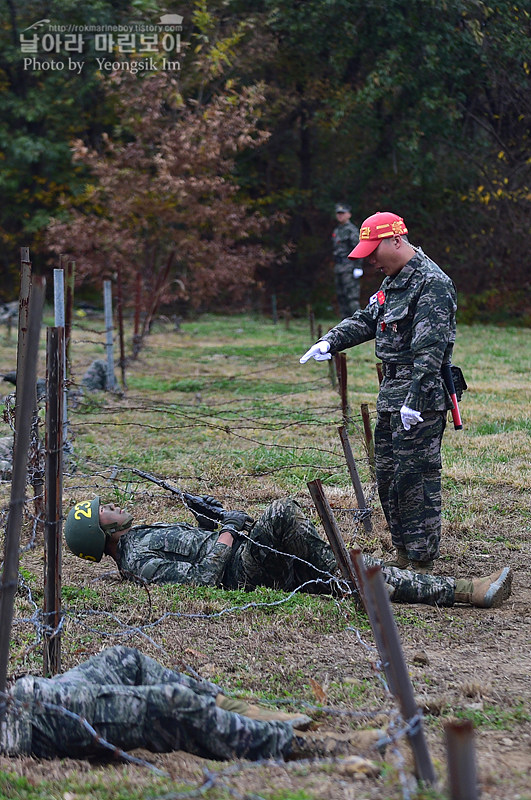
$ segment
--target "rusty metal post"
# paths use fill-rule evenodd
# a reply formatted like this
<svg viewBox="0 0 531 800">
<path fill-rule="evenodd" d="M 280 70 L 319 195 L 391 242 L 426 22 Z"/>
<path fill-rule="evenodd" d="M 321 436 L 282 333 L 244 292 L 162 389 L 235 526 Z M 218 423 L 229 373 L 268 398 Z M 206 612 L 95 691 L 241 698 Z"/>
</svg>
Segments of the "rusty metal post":
<svg viewBox="0 0 531 800">
<path fill-rule="evenodd" d="M 28 247 L 21 247 L 21 280 L 19 302 L 17 359 L 17 376 L 23 373 L 26 356 L 26 343 L 28 327 L 28 318 L 32 284 L 32 268 Z M 38 430 L 37 395 L 35 386 L 34 395 L 34 407 L 32 417 L 32 427 L 30 435 L 28 470 L 31 476 L 31 481 L 34 492 L 34 499 L 35 519 L 42 520 L 43 515 L 43 491 L 44 483 L 40 460 L 40 447 Z M 17 432 L 19 424 L 18 413 L 18 391 L 16 396 L 14 446 L 16 441 Z"/>
<path fill-rule="evenodd" d="M 137 272 L 136 276 L 135 291 L 135 301 L 134 324 L 132 348 L 132 356 L 135 360 L 140 350 L 141 345 L 140 334 L 140 319 L 141 305 L 142 283 L 142 277 L 140 272 Z"/>
<path fill-rule="evenodd" d="M 65 291 L 66 289 L 65 301 L 65 380 L 70 379 L 72 370 L 71 353 L 71 337 L 73 312 L 75 281 L 75 261 L 68 261 L 66 265 L 65 280 Z"/>
<path fill-rule="evenodd" d="M 361 414 L 363 422 L 366 448 L 371 475 L 374 480 L 375 477 L 375 459 L 374 442 L 370 420 L 368 404 L 364 403 L 361 406 Z"/>
<path fill-rule="evenodd" d="M 122 273 L 121 264 L 119 261 L 117 268 L 117 309 L 119 338 L 119 345 L 120 355 L 119 364 L 121 372 L 122 387 L 126 390 L 125 359 L 124 324 L 123 319 L 123 303 L 122 280 Z"/>
<path fill-rule="evenodd" d="M 18 335 L 16 375 L 21 375 L 24 371 L 24 365 L 26 357 L 26 342 L 28 331 L 29 308 L 31 291 L 31 265 L 29 253 L 29 247 L 21 247 L 21 278 L 19 300 Z M 14 443 L 15 445 L 20 416 L 19 405 L 19 392 L 16 392 L 15 409 L 15 426 Z"/>
<path fill-rule="evenodd" d="M 321 481 L 317 479 L 307 483 L 308 488 L 335 556 L 336 560 L 344 579 L 354 591 L 357 586 L 356 577 L 353 569 L 353 565 L 334 517 L 332 510 L 324 493 Z"/>
<path fill-rule="evenodd" d="M 386 671 L 387 664 L 389 663 L 389 655 L 386 650 L 385 644 L 380 635 L 380 631 L 377 622 L 377 614 L 373 594 L 367 584 L 367 568 L 364 561 L 362 552 L 360 548 L 353 548 L 349 553 L 356 575 L 358 588 L 362 597 L 365 610 L 367 614 L 382 666 L 384 668 L 390 692 L 395 696 L 395 688 L 393 684 L 393 676 Z"/>
<path fill-rule="evenodd" d="M 283 314 L 285 326 L 286 331 L 290 328 L 291 314 L 291 309 L 288 305 L 284 311 Z"/>
<path fill-rule="evenodd" d="M 277 299 L 276 294 L 272 294 L 271 296 L 272 318 L 273 323 L 275 326 L 278 322 Z"/>
<path fill-rule="evenodd" d="M 17 401 L 19 422 L 14 448 L 10 503 L 4 545 L 4 563 L 0 587 L 0 692 L 5 692 L 9 657 L 9 653 L 15 594 L 18 583 L 19 551 L 27 471 L 27 458 L 33 414 L 35 406 L 35 391 L 39 341 L 45 290 L 45 282 L 43 278 L 35 278 L 28 307 L 28 327 L 24 334 L 26 350 L 21 371 L 17 373 L 18 380 Z M 0 703 L 0 718 L 2 715 L 2 708 Z"/>
<path fill-rule="evenodd" d="M 436 778 L 423 730 L 421 712 L 416 703 L 411 682 L 401 646 L 400 638 L 385 585 L 380 566 L 369 566 L 367 570 L 367 593 L 371 596 L 375 609 L 376 620 L 375 625 L 378 632 L 375 640 L 381 642 L 385 652 L 381 654 L 390 688 L 398 702 L 403 719 L 408 725 L 407 737 L 413 753 L 418 779 L 429 785 L 434 785 Z"/>
<path fill-rule="evenodd" d="M 479 797 L 474 740 L 474 726 L 470 720 L 456 720 L 445 723 L 445 730 L 448 770 L 448 781 L 451 800 L 478 800 Z"/>
<path fill-rule="evenodd" d="M 354 488 L 358 504 L 358 508 L 367 511 L 366 502 L 362 485 L 359 476 L 350 443 L 346 426 L 340 426 L 338 430 L 352 483 Z M 372 524 L 369 511 L 362 519 L 366 532 L 372 532 Z"/>
<path fill-rule="evenodd" d="M 57 674 L 61 668 L 61 640 L 59 630 L 61 618 L 61 552 L 63 468 L 63 395 L 62 388 L 64 381 L 64 327 L 54 327 L 47 330 L 47 392 L 46 417 L 45 522 L 45 555 L 44 610 L 45 622 L 43 671 L 45 676 Z"/>
<path fill-rule="evenodd" d="M 116 388 L 116 380 L 114 372 L 114 356 L 113 333 L 112 289 L 112 285 L 110 280 L 103 281 L 104 297 L 104 315 L 105 321 L 106 343 L 107 371 L 107 388 L 113 392 Z"/>
<path fill-rule="evenodd" d="M 309 322 L 310 332 L 310 341 L 312 345 L 315 341 L 315 317 L 313 309 L 311 304 L 307 304 L 307 310 Z"/>
<path fill-rule="evenodd" d="M 343 424 L 347 425 L 350 420 L 350 410 L 348 402 L 347 379 L 347 371 L 346 354 L 341 352 L 336 354 L 333 358 L 335 363 L 338 381 L 338 387 L 341 400 Z"/>
</svg>

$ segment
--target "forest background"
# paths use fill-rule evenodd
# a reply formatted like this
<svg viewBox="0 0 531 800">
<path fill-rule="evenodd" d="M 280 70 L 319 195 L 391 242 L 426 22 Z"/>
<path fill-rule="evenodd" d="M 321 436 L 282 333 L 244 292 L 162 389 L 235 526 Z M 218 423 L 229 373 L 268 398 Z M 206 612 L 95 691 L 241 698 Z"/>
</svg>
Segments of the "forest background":
<svg viewBox="0 0 531 800">
<path fill-rule="evenodd" d="M 100 295 L 102 278 L 114 279 L 120 269 L 130 304 L 140 284 L 144 299 L 158 291 L 162 305 L 180 315 L 204 311 L 271 310 L 271 297 L 296 314 L 311 304 L 320 314 L 334 303 L 330 233 L 334 226 L 334 202 L 350 202 L 355 224 L 379 208 L 403 215 L 411 237 L 457 282 L 461 320 L 530 324 L 531 298 L 528 261 L 531 239 L 531 17 L 529 3 L 464 0 L 199 0 L 168 6 L 156 0 L 100 0 L 48 2 L 2 0 L 0 11 L 0 227 L 2 284 L 0 300 L 17 297 L 20 246 L 30 246 L 34 269 L 47 274 L 63 253 L 76 261 L 77 297 Z M 115 41 L 107 52 L 97 51 L 91 25 L 108 32 L 115 25 L 155 25 L 169 12 L 183 17 L 174 46 L 143 53 L 138 41 L 129 53 Z M 82 35 L 83 52 L 68 50 L 64 33 L 53 33 L 54 24 Z M 373 292 L 380 279 L 368 271 L 362 283 L 362 301 Z"/>
</svg>

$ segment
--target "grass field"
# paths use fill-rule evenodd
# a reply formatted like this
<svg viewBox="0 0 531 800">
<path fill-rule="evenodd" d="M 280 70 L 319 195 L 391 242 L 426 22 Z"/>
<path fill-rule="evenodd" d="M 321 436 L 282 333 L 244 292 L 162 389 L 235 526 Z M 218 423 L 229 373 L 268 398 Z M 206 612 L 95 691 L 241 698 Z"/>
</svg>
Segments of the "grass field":
<svg viewBox="0 0 531 800">
<path fill-rule="evenodd" d="M 272 800 L 348 800 L 355 798 L 447 797 L 443 723 L 451 717 L 468 717 L 474 722 L 482 798 L 531 798 L 530 631 L 530 449 L 529 376 L 531 369 L 531 332 L 526 329 L 460 325 L 453 361 L 462 367 L 469 387 L 461 403 L 464 431 L 454 431 L 450 420 L 443 442 L 443 541 L 439 572 L 450 575 L 485 575 L 504 564 L 514 568 L 514 595 L 500 610 L 393 606 L 439 781 L 438 788 L 416 792 L 402 782 L 410 773 L 408 748 L 387 752 L 378 778 L 354 774 L 347 763 L 260 765 L 206 762 L 185 754 L 139 754 L 170 777 L 157 777 L 144 766 L 0 758 L 0 798 L 76 800 L 193 797 L 208 768 L 214 784 L 204 796 L 217 800 L 238 797 Z M 95 493 L 129 506 L 137 523 L 192 518 L 176 497 L 130 473 L 132 466 L 151 472 L 190 492 L 216 495 L 226 507 L 243 508 L 256 517 L 272 498 L 293 495 L 318 525 L 306 482 L 320 477 L 346 540 L 371 553 L 386 554 L 390 541 L 375 494 L 363 441 L 360 404 L 368 403 L 373 421 L 378 384 L 372 343 L 348 351 L 349 434 L 375 527 L 369 536 L 351 514 L 356 505 L 337 430 L 342 421 L 340 403 L 327 364 L 299 364 L 298 358 L 312 342 L 306 319 L 276 324 L 264 318 L 205 316 L 174 328 L 158 320 L 138 358 L 127 366 L 127 389 L 123 394 L 97 393 L 83 396 L 69 412 L 69 434 L 73 449 L 64 480 L 64 508 Z M 364 614 L 351 602 L 271 591 L 242 592 L 162 586 L 146 589 L 122 582 L 109 559 L 92 566 L 63 552 L 63 604 L 62 665 L 64 670 L 110 643 L 129 643 L 169 665 L 192 669 L 236 695 L 291 709 L 309 708 L 321 726 L 344 732 L 356 727 L 387 726 L 394 717 L 394 705 L 375 672 L 371 636 Z M 42 606 L 42 535 L 23 552 L 9 673 L 42 672 L 41 628 L 35 611 Z M 97 316 L 77 321 L 72 342 L 73 384 L 77 384 L 93 358 L 104 358 L 103 320 Z M 16 342 L 0 341 L 0 373 L 16 368 Z M 32 504 L 28 501 L 22 545 L 30 541 Z M 8 501 L 9 483 L 0 484 L 4 507 Z M 44 375 L 44 331 L 39 374 Z M 325 331 L 334 320 L 319 320 Z M 4 420 L 0 435 L 10 433 Z"/>
</svg>

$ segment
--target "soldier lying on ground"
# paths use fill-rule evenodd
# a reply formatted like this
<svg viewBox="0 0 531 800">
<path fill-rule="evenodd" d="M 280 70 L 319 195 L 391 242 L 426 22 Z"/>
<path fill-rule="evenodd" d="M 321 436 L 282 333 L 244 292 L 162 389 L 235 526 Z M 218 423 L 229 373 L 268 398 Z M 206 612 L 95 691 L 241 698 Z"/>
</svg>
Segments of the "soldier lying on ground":
<svg viewBox="0 0 531 800">
<path fill-rule="evenodd" d="M 298 503 L 290 499 L 273 501 L 255 523 L 244 511 L 222 511 L 220 531 L 215 530 L 204 515 L 192 510 L 202 527 L 181 523 L 132 526 L 132 515 L 114 504 L 100 504 L 100 497 L 78 503 L 69 511 L 64 530 L 67 545 L 74 554 L 84 559 L 99 562 L 105 553 L 113 558 L 123 576 L 153 583 L 170 583 L 218 586 L 229 589 L 242 588 L 251 589 L 261 585 L 292 592 L 299 587 L 308 592 L 329 593 L 336 585 L 339 577 L 333 550 L 319 535 L 315 527 L 304 515 Z M 512 572 L 507 567 L 489 576 L 477 579 L 461 579 L 418 573 L 387 566 L 377 559 L 365 555 L 366 565 L 379 564 L 392 601 L 447 606 L 462 603 L 484 608 L 498 607 L 511 593 Z M 208 497 L 203 499 L 222 508 L 220 502 Z"/>
<path fill-rule="evenodd" d="M 342 755 L 359 746 L 372 750 L 382 735 L 378 730 L 360 731 L 344 736 L 328 732 L 301 732 L 312 722 L 308 716 L 268 710 L 225 696 L 219 687 L 205 680 L 197 680 L 167 668 L 133 648 L 116 646 L 106 649 L 65 673 L 51 678 L 27 676 L 18 679 L 6 696 L 0 697 L 0 717 L 5 710 L 0 726 L 0 751 L 9 755 L 31 755 L 41 758 L 102 756 L 110 751 L 96 737 L 102 737 L 116 748 L 126 751 L 142 747 L 157 753 L 181 750 L 207 758 L 222 759 L 243 758 L 254 760 L 269 758 L 286 759 Z"/>
</svg>

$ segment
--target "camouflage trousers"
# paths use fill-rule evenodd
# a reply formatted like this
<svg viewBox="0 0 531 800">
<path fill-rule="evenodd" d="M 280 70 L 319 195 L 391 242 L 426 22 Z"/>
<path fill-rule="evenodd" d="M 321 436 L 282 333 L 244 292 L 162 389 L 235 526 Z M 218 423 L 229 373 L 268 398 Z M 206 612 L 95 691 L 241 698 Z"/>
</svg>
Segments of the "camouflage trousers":
<svg viewBox="0 0 531 800">
<path fill-rule="evenodd" d="M 238 551 L 230 580 L 223 580 L 227 588 L 243 586 L 249 589 L 262 584 L 290 592 L 307 581 L 319 581 L 305 587 L 305 591 L 330 592 L 328 580 L 333 576 L 338 576 L 336 560 L 330 545 L 321 538 L 313 524 L 305 518 L 299 505 L 294 500 L 277 500 L 270 505 L 264 514 L 255 524 L 250 535 L 252 541 L 245 543 Z M 455 589 L 455 579 L 450 577 L 417 574 L 409 571 L 384 566 L 383 561 L 364 555 L 365 565 L 380 565 L 386 583 L 393 588 L 392 601 L 447 606 L 454 605 Z M 280 550 L 288 555 L 279 555 L 273 550 Z"/>
<path fill-rule="evenodd" d="M 199 681 L 166 668 L 133 648 L 118 646 L 109 648 L 62 675 L 49 679 L 33 679 L 34 690 L 32 718 L 32 739 L 31 752 L 38 757 L 102 755 L 105 751 L 78 720 L 65 715 L 49 705 L 63 707 L 87 720 L 102 737 L 124 751 L 140 747 L 157 752 L 181 750 L 204 757 L 219 759 L 245 758 L 253 760 L 272 757 L 279 758 L 290 749 L 293 731 L 289 723 L 256 721 L 217 707 L 215 700 L 220 688 L 206 681 Z"/>
<path fill-rule="evenodd" d="M 350 261 L 345 264 L 335 264 L 334 271 L 336 294 L 340 312 L 340 315 L 342 319 L 352 316 L 353 313 L 360 308 L 360 280 L 353 277 L 353 265 Z"/>
<path fill-rule="evenodd" d="M 455 601 L 455 578 L 430 574 L 421 574 L 406 570 L 384 566 L 383 561 L 364 555 L 364 562 L 366 566 L 380 565 L 384 582 L 394 590 L 390 597 L 391 602 L 408 603 L 418 603 L 441 606 L 453 606 Z"/>
<path fill-rule="evenodd" d="M 247 540 L 241 545 L 224 577 L 224 586 L 231 589 L 240 586 L 251 589 L 261 585 L 288 591 L 308 582 L 314 582 L 305 587 L 305 591 L 314 592 L 329 591 L 327 582 L 336 570 L 336 561 L 330 546 L 321 538 L 312 523 L 306 519 L 299 504 L 293 500 L 274 500 L 254 525 Z"/>
<path fill-rule="evenodd" d="M 393 545 L 406 551 L 411 561 L 425 561 L 438 558 L 441 532 L 441 442 L 446 423 L 446 412 L 427 412 L 422 412 L 424 422 L 411 427 L 409 431 L 404 430 L 399 412 L 379 412 L 375 429 L 375 447 L 376 477 L 381 504 L 390 529 Z"/>
</svg>

